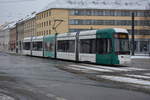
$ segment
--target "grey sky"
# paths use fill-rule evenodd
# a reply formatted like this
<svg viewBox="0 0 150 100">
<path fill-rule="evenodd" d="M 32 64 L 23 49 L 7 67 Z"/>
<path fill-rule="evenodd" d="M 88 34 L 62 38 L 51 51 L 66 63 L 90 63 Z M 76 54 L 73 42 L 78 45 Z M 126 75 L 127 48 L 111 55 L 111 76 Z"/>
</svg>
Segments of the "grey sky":
<svg viewBox="0 0 150 100">
<path fill-rule="evenodd" d="M 0 0 L 0 24 L 3 24 L 5 22 L 17 20 L 24 17 L 29 14 L 33 12 L 33 11 L 37 11 L 45 7 L 49 2 L 54 1 L 52 0 Z"/>
<path fill-rule="evenodd" d="M 23 18 L 29 14 L 30 14 L 35 11 L 38 11 L 44 8 L 46 8 L 44 7 L 52 1 L 56 1 L 54 0 L 0 0 L 0 24 L 4 24 L 3 23 L 12 21 L 21 19 L 22 18 Z M 132 2 L 136 1 L 140 3 L 142 2 L 149 1 L 150 3 L 150 0 L 115 0 L 118 1 L 128 1 Z M 58 1 L 60 0 L 56 0 Z M 98 0 L 94 0 L 96 1 Z"/>
</svg>

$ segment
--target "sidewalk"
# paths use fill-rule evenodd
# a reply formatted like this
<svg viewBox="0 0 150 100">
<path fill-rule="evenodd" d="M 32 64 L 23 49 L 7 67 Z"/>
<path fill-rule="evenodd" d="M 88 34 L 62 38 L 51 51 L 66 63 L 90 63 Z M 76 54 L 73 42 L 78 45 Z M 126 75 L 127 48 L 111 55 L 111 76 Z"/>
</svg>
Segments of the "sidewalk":
<svg viewBox="0 0 150 100">
<path fill-rule="evenodd" d="M 131 59 L 150 59 L 150 56 L 138 55 L 134 55 L 136 56 L 131 56 Z"/>
</svg>

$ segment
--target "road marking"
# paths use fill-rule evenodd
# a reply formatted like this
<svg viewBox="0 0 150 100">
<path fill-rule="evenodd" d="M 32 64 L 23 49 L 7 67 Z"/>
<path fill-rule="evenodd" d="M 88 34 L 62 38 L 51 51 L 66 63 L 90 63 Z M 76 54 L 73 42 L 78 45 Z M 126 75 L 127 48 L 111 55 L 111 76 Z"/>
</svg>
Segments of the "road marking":
<svg viewBox="0 0 150 100">
<path fill-rule="evenodd" d="M 110 80 L 120 82 L 128 83 L 140 85 L 145 85 L 150 86 L 150 81 L 148 81 L 140 79 L 131 78 L 119 76 L 113 76 L 109 75 L 111 76 L 107 75 L 97 75 L 98 78 L 101 78 Z"/>
<path fill-rule="evenodd" d="M 106 69 L 102 69 L 98 68 L 88 67 L 80 65 L 69 65 L 70 67 L 74 67 L 86 69 L 97 71 L 104 72 L 113 72 L 113 71 Z"/>
<path fill-rule="evenodd" d="M 146 79 L 150 79 L 150 77 L 149 76 L 137 75 L 126 74 L 124 75 L 136 78 L 141 78 Z"/>
</svg>

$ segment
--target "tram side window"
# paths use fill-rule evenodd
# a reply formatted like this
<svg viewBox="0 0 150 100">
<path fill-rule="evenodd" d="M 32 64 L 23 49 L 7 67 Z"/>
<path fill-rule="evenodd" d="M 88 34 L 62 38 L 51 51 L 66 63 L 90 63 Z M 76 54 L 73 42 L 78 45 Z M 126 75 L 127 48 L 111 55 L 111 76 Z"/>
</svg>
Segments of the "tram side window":
<svg viewBox="0 0 150 100">
<path fill-rule="evenodd" d="M 68 52 L 75 52 L 75 40 L 69 40 L 68 43 L 69 41 L 68 45 L 69 43 Z"/>
<path fill-rule="evenodd" d="M 59 42 L 58 40 L 57 51 L 60 52 L 75 52 L 75 40 L 60 40 Z"/>
<path fill-rule="evenodd" d="M 107 39 L 103 38 L 102 39 L 98 39 L 96 44 L 97 46 L 97 53 L 100 54 L 106 54 L 111 52 L 112 47 L 112 43 L 111 39 Z"/>
<path fill-rule="evenodd" d="M 94 39 L 81 39 L 80 42 L 80 53 L 95 53 L 96 49 L 95 51 L 96 47 L 96 40 Z"/>
<path fill-rule="evenodd" d="M 42 42 L 33 42 L 33 50 L 38 51 L 42 51 Z"/>
<path fill-rule="evenodd" d="M 23 46 L 23 49 L 26 50 L 30 50 L 30 42 L 25 42 Z"/>
</svg>

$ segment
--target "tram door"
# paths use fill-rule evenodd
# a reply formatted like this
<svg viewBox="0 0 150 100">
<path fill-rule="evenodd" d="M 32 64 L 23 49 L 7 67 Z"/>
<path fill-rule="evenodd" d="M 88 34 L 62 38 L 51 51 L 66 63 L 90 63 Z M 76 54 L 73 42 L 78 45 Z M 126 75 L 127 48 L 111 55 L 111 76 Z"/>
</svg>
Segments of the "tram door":
<svg viewBox="0 0 150 100">
<path fill-rule="evenodd" d="M 101 64 L 112 64 L 112 42 L 111 38 L 98 38 L 96 41 L 96 53 L 97 51 L 96 58 L 96 63 Z"/>
</svg>

